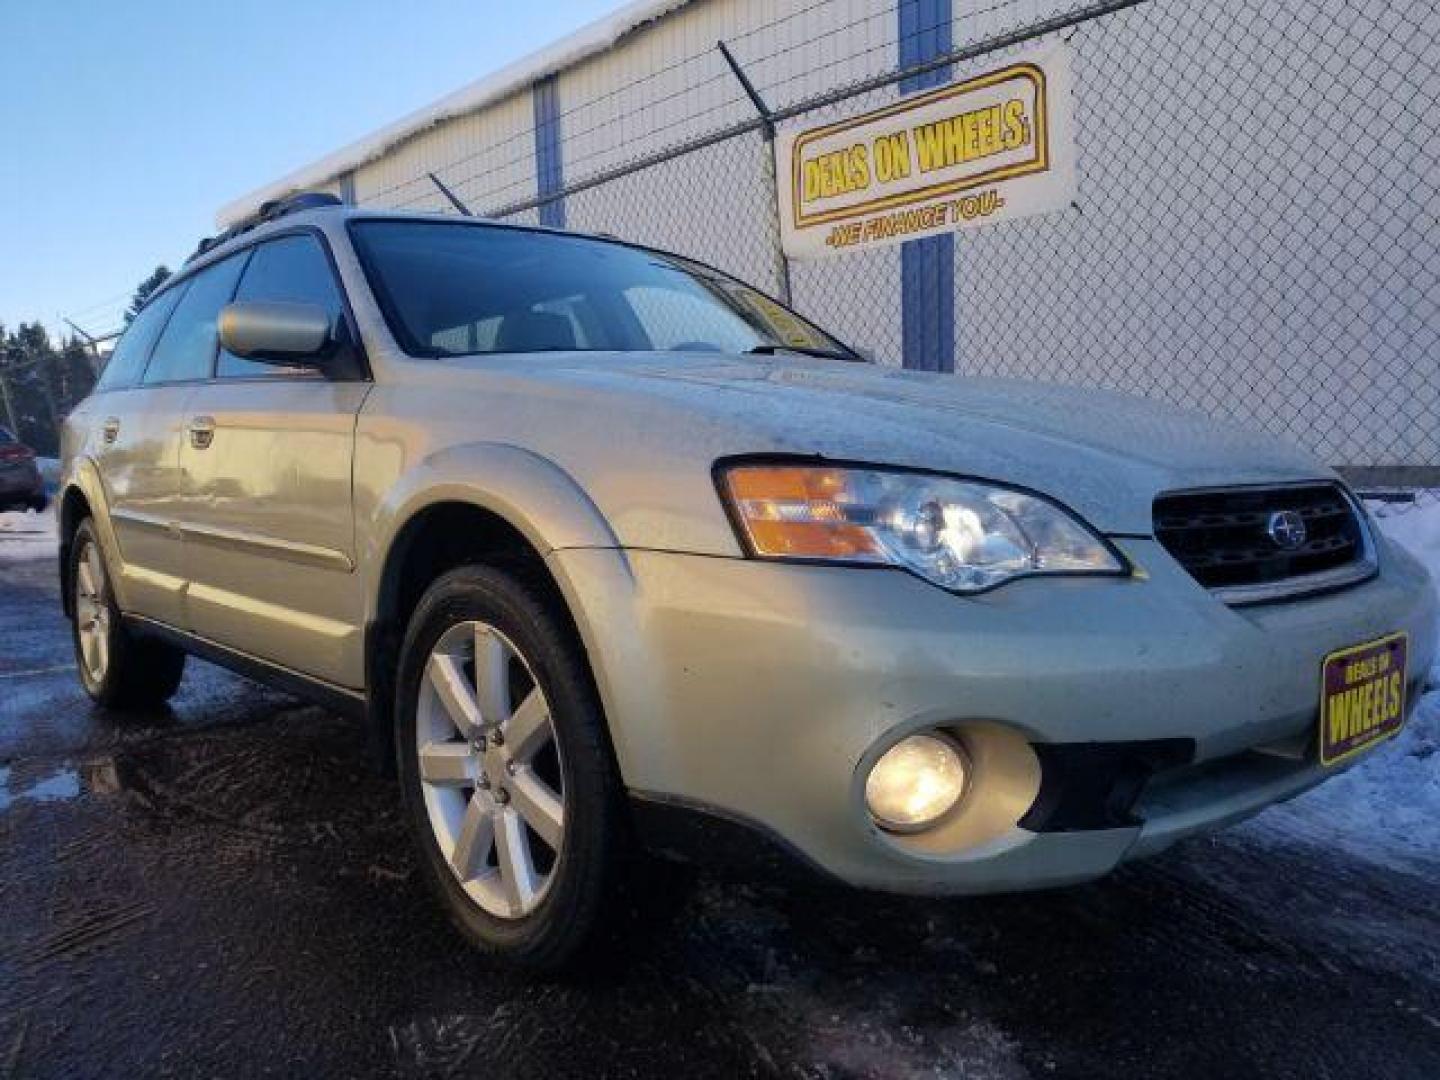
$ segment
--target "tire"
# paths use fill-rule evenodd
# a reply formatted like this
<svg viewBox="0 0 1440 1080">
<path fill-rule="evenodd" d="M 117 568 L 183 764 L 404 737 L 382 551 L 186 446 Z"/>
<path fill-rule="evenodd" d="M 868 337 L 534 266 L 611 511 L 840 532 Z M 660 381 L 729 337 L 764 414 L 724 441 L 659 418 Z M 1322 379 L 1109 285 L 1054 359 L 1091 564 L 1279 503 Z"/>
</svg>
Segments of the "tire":
<svg viewBox="0 0 1440 1080">
<path fill-rule="evenodd" d="M 49 507 L 49 498 L 43 493 L 32 498 L 28 503 L 28 508 L 38 514 L 43 512 Z"/>
<path fill-rule="evenodd" d="M 72 540 L 68 582 L 74 603 L 74 617 L 71 624 L 76 663 L 85 692 L 98 704 L 112 709 L 139 709 L 162 705 L 174 695 L 183 676 L 186 654 L 163 642 L 135 635 L 124 626 L 111 583 L 111 576 L 91 518 L 83 519 Z"/>
<path fill-rule="evenodd" d="M 597 695 L 584 654 L 568 625 L 521 578 L 478 564 L 448 572 L 430 586 L 411 619 L 400 656 L 396 709 L 396 755 L 402 796 L 424 874 L 454 925 L 475 948 L 522 967 L 545 971 L 563 968 L 593 944 L 614 910 L 625 853 L 621 789 Z M 476 669 L 504 674 L 477 678 Z"/>
</svg>

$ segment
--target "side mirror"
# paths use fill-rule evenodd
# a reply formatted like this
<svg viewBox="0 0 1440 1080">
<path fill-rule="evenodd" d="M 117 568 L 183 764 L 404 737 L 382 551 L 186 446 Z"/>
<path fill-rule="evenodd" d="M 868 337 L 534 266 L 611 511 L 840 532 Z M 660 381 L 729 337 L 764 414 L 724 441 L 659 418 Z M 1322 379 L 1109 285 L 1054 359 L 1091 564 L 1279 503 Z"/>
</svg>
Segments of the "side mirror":
<svg viewBox="0 0 1440 1080">
<path fill-rule="evenodd" d="M 231 303 L 222 308 L 218 321 L 218 336 L 223 347 L 238 356 L 256 361 L 288 365 L 306 365 L 319 366 L 332 339 L 330 320 L 319 306 L 308 304 L 264 301 Z"/>
</svg>

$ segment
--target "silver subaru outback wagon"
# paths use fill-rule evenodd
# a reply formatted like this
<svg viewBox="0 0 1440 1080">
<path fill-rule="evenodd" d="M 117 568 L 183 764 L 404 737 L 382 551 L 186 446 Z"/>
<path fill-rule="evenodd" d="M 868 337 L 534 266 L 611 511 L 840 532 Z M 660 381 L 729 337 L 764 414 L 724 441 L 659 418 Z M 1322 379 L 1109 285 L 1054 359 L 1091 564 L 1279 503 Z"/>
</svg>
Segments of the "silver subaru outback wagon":
<svg viewBox="0 0 1440 1080">
<path fill-rule="evenodd" d="M 354 714 L 394 764 L 421 865 L 452 920 L 475 945 L 532 967 L 561 965 L 593 936 L 626 884 L 629 851 L 646 846 L 703 860 L 780 858 L 858 887 L 927 895 L 1021 889 L 1082 881 L 1301 792 L 1376 747 L 1403 726 L 1436 646 L 1435 600 L 1422 567 L 1385 541 L 1339 477 L 1301 452 L 1191 414 L 1096 390 L 917 373 L 868 363 L 833 336 L 744 283 L 690 260 L 604 238 L 451 217 L 361 212 L 312 195 L 275 206 L 203 248 L 133 321 L 92 396 L 67 420 L 61 497 L 63 594 L 85 690 L 104 706 L 152 705 L 173 694 L 192 653 Z"/>
</svg>

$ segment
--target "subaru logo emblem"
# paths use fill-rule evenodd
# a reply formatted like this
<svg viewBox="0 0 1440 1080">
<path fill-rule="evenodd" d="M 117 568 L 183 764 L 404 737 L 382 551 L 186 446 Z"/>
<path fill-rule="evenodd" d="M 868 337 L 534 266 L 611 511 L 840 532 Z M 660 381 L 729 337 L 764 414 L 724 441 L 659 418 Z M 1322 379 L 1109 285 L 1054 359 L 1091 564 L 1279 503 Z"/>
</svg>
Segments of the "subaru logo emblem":
<svg viewBox="0 0 1440 1080">
<path fill-rule="evenodd" d="M 1267 524 L 1267 534 L 1277 547 L 1286 550 L 1296 550 L 1306 543 L 1307 536 L 1307 527 L 1301 515 L 1294 510 L 1281 510 L 1270 513 Z"/>
</svg>

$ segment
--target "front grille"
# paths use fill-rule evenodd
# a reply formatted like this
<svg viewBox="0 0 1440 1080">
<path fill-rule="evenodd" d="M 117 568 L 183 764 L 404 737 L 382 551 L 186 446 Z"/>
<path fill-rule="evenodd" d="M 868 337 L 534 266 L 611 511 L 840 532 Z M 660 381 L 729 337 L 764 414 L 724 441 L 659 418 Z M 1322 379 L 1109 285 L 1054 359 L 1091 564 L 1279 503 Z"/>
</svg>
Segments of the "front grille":
<svg viewBox="0 0 1440 1080">
<path fill-rule="evenodd" d="M 1332 585 L 1352 580 L 1342 572 L 1348 568 L 1363 569 L 1367 551 L 1365 535 L 1355 507 L 1338 485 L 1324 483 L 1311 485 L 1184 492 L 1162 495 L 1154 502 L 1155 537 L 1203 587 L 1260 594 L 1298 579 L 1317 580 L 1312 575 L 1326 575 Z M 1289 549 L 1271 534 L 1274 514 L 1290 511 L 1304 524 L 1304 540 Z"/>
</svg>

